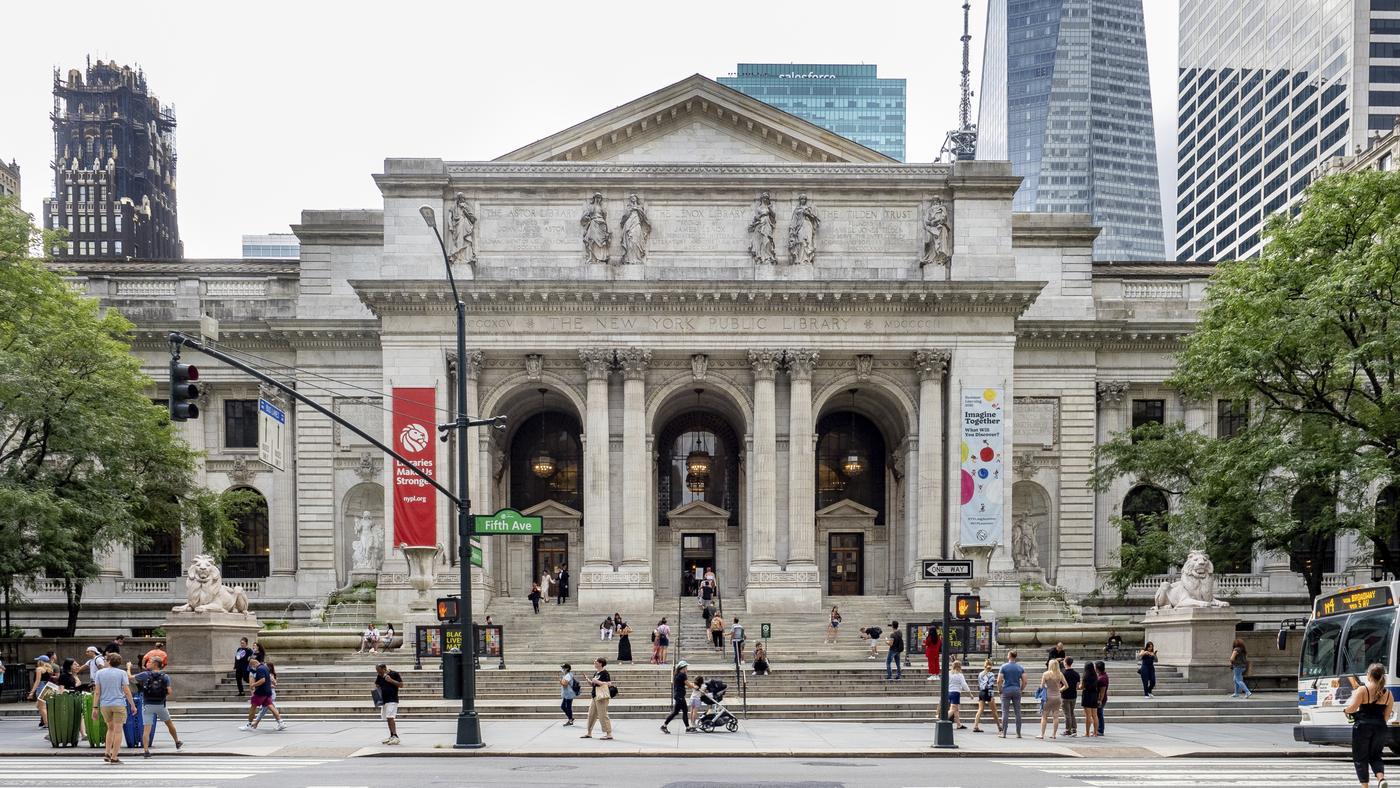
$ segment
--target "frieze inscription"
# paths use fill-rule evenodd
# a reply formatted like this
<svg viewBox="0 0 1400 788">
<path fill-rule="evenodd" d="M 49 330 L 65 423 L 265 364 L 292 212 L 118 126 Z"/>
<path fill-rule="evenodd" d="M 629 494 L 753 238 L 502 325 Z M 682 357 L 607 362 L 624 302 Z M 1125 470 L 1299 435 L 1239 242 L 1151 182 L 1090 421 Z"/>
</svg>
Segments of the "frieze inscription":
<svg viewBox="0 0 1400 788">
<path fill-rule="evenodd" d="M 612 315 L 468 316 L 467 332 L 480 334 L 523 333 L 539 334 L 650 333 L 656 334 L 707 333 L 790 332 L 812 334 L 845 334 L 855 332 L 912 332 L 946 330 L 948 325 L 935 318 L 849 316 L 815 310 L 809 315 L 702 315 L 691 314 L 669 315 Z"/>
</svg>

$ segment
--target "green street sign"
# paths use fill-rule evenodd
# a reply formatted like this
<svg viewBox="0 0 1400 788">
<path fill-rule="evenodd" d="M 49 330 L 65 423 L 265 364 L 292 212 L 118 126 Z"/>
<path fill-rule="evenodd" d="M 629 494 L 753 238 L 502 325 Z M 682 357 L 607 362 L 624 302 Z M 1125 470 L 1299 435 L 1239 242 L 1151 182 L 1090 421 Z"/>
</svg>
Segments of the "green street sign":
<svg viewBox="0 0 1400 788">
<path fill-rule="evenodd" d="M 523 515 L 514 509 L 504 508 L 491 515 L 478 515 L 473 517 L 473 533 L 478 536 L 485 535 L 537 535 L 542 533 L 542 518 Z"/>
<path fill-rule="evenodd" d="M 481 545 L 473 539 L 470 544 L 471 555 L 470 560 L 472 565 L 478 567 L 483 567 L 483 558 Z"/>
<path fill-rule="evenodd" d="M 772 635 L 772 627 L 771 623 L 761 623 L 760 630 L 761 639 L 771 639 Z"/>
</svg>

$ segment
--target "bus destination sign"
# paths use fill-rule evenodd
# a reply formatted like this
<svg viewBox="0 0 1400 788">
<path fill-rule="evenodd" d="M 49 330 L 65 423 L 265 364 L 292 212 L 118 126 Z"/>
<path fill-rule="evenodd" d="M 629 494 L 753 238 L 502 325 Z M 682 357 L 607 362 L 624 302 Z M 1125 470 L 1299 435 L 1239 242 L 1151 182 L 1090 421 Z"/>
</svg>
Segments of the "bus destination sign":
<svg viewBox="0 0 1400 788">
<path fill-rule="evenodd" d="M 1389 587 L 1370 587 L 1366 588 L 1351 589 L 1317 599 L 1314 606 L 1314 616 L 1321 617 L 1395 605 Z"/>
</svg>

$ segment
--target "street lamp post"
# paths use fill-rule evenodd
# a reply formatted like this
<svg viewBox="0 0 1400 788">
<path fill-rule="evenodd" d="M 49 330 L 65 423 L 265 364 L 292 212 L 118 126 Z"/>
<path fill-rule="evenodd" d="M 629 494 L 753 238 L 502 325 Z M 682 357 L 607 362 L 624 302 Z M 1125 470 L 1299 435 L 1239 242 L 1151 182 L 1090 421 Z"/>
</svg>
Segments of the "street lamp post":
<svg viewBox="0 0 1400 788">
<path fill-rule="evenodd" d="M 457 446 L 457 493 L 458 499 L 457 522 L 460 580 L 460 612 L 459 623 L 462 629 L 463 657 L 461 661 L 462 679 L 462 709 L 458 716 L 454 748 L 480 748 L 484 746 L 478 714 L 475 707 L 475 670 L 473 657 L 476 646 L 472 622 L 470 495 L 468 484 L 468 427 L 486 424 L 504 425 L 501 419 L 469 419 L 466 409 L 466 392 L 465 305 L 458 293 L 450 259 L 436 222 L 434 209 L 424 204 L 419 211 L 426 224 L 431 228 L 442 252 L 448 279 L 453 292 L 456 311 L 456 345 L 457 361 L 455 421 L 438 428 L 456 430 Z"/>
</svg>

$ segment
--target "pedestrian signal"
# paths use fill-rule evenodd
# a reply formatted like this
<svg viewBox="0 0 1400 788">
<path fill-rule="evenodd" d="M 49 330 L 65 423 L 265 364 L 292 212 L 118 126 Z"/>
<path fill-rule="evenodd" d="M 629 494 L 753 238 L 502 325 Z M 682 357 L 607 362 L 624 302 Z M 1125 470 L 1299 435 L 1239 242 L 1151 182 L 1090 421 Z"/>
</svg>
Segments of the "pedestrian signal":
<svg viewBox="0 0 1400 788">
<path fill-rule="evenodd" d="M 456 622 L 459 618 L 459 598 L 455 597 L 438 598 L 436 605 L 437 620 L 447 622 Z"/>
<path fill-rule="evenodd" d="M 199 395 L 198 387 L 192 382 L 199 379 L 198 369 L 193 365 L 180 363 L 177 357 L 171 359 L 169 370 L 169 412 L 172 421 L 181 422 L 198 418 L 199 410 L 196 401 Z"/>
<path fill-rule="evenodd" d="M 981 619 L 981 608 L 980 597 L 975 595 L 958 595 L 955 600 L 954 612 L 957 619 Z"/>
</svg>

